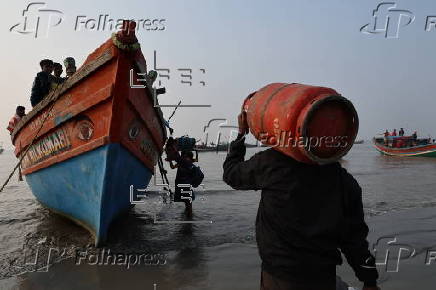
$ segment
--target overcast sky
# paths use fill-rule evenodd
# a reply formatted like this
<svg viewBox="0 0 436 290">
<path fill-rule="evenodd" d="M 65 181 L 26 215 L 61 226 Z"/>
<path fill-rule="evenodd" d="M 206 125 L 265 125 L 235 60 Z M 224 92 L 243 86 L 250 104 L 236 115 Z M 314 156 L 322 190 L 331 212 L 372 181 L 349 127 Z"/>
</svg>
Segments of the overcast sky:
<svg viewBox="0 0 436 290">
<path fill-rule="evenodd" d="M 436 27 L 427 24 L 427 17 L 436 15 L 436 1 L 396 1 L 397 7 L 393 10 L 407 10 L 400 20 L 398 38 L 386 38 L 383 33 L 362 33 L 359 28 L 373 21 L 372 12 L 382 2 L 369 0 L 338 0 L 248 1 L 198 0 L 176 1 L 83 1 L 45 1 L 46 8 L 61 12 L 51 12 L 51 21 L 46 17 L 48 12 L 40 12 L 41 22 L 37 39 L 32 32 L 27 34 L 18 33 L 20 26 L 10 31 L 11 27 L 23 21 L 22 14 L 30 1 L 13 0 L 2 6 L 0 61 L 0 80 L 2 92 L 0 110 L 0 141 L 9 148 L 10 140 L 6 126 L 17 105 L 30 106 L 29 96 L 33 78 L 39 70 L 39 61 L 45 57 L 60 62 L 67 56 L 75 57 L 79 66 L 90 53 L 110 36 L 111 30 L 91 29 L 92 20 L 107 14 L 110 19 L 162 19 L 156 32 L 140 28 L 137 34 L 149 67 L 153 69 L 153 52 L 157 51 L 157 67 L 170 69 L 169 80 L 161 78 L 168 94 L 159 97 L 162 104 L 173 104 L 181 100 L 183 104 L 210 104 L 211 108 L 180 108 L 172 121 L 177 135 L 190 134 L 200 139 L 203 128 L 211 118 L 224 118 L 234 125 L 243 99 L 248 94 L 271 82 L 295 82 L 332 87 L 354 103 L 361 119 L 360 136 L 367 139 L 384 130 L 403 127 L 407 130 L 417 130 L 422 135 L 436 136 L 435 118 L 436 102 L 436 56 Z M 192 68 L 192 86 L 181 83 L 180 68 Z M 391 22 L 394 29 L 397 11 L 391 11 Z M 387 13 L 381 13 L 378 19 L 383 23 Z M 59 15 L 63 19 L 56 27 L 54 23 Z M 171 109 L 163 109 L 166 116 L 171 113 Z M 406 25 L 412 14 L 414 18 L 412 23 Z M 46 30 L 48 20 L 53 24 Z M 77 16 L 80 21 L 76 30 Z M 88 21 L 88 28 L 82 23 Z"/>
</svg>

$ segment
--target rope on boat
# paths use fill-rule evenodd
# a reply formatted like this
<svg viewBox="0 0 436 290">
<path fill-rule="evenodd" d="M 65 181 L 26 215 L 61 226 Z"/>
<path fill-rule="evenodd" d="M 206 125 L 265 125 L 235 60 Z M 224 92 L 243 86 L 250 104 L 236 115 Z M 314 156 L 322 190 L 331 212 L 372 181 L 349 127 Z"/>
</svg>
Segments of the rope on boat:
<svg viewBox="0 0 436 290">
<path fill-rule="evenodd" d="M 169 124 L 169 122 L 174 115 L 176 111 L 179 107 L 181 103 L 181 99 L 179 102 L 180 103 L 178 103 L 170 116 L 167 121 Z"/>
<path fill-rule="evenodd" d="M 163 157 L 159 156 L 158 163 L 159 169 L 161 176 L 162 179 L 165 184 L 168 185 L 168 187 L 164 187 L 164 189 L 168 190 L 168 193 L 169 191 L 171 198 L 173 194 L 170 187 L 169 188 L 169 181 L 167 175 L 167 170 L 165 170 L 163 163 L 162 158 Z"/>
<path fill-rule="evenodd" d="M 162 180 L 168 187 L 163 187 L 170 193 L 171 197 L 173 194 L 169 185 L 169 181 L 167 175 L 167 170 L 165 170 L 162 159 L 162 156 L 159 156 L 158 163 L 160 173 Z M 172 136 L 174 129 L 169 126 L 169 122 L 174 115 L 181 104 L 181 99 L 177 105 L 166 122 L 167 124 L 167 126 L 170 132 L 170 136 Z"/>
<path fill-rule="evenodd" d="M 21 177 L 21 170 L 20 166 L 21 166 L 22 161 L 36 140 L 39 136 L 38 136 L 49 116 L 56 102 L 56 100 L 54 100 L 46 115 L 44 119 L 31 142 L 20 157 L 19 161 L 10 174 L 6 181 L 5 181 L 0 189 L 1 193 L 9 182 L 16 171 L 16 170 L 20 168 L 20 175 Z M 22 181 L 22 178 L 18 178 L 21 179 Z"/>
<path fill-rule="evenodd" d="M 180 100 L 179 102 L 176 106 L 172 113 L 168 119 L 168 120 L 165 121 L 165 126 L 168 127 L 170 134 L 171 137 L 174 131 L 174 129 L 170 127 L 169 123 L 171 119 L 174 115 L 179 106 L 180 106 L 181 102 Z"/>
</svg>

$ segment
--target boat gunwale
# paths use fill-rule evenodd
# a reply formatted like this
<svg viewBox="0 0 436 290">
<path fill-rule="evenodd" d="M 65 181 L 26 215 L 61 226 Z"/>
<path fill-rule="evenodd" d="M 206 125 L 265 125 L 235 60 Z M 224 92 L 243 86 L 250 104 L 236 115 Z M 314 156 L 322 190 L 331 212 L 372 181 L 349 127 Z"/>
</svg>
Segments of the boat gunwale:
<svg viewBox="0 0 436 290">
<path fill-rule="evenodd" d="M 373 142 L 375 147 L 380 148 L 380 150 L 384 149 L 386 149 L 390 151 L 395 151 L 400 152 L 411 153 L 413 152 L 405 152 L 405 150 L 416 149 L 420 149 L 428 147 L 434 147 L 433 150 L 436 150 L 436 144 L 431 144 L 415 146 L 411 147 L 401 148 L 393 148 L 385 146 L 379 143 L 374 140 Z M 426 153 L 430 152 L 434 152 L 432 151 L 429 151 Z M 385 152 L 384 150 L 382 151 Z M 420 152 L 419 150 L 418 152 Z"/>
</svg>

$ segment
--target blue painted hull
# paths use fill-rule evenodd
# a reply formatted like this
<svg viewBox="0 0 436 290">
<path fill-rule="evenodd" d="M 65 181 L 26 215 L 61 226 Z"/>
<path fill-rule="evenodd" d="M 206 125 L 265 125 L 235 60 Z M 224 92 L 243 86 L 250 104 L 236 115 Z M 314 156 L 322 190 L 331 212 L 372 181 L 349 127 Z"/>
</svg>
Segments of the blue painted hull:
<svg viewBox="0 0 436 290">
<path fill-rule="evenodd" d="M 41 170 L 26 176 L 26 180 L 37 199 L 45 206 L 52 210 L 70 218 L 85 227 L 95 235 L 95 245 L 100 245 L 105 242 L 111 222 L 118 216 L 132 207 L 130 200 L 130 186 L 133 185 L 135 189 L 145 189 L 148 185 L 152 175 L 151 171 L 125 148 L 119 144 L 109 144 Z"/>
</svg>

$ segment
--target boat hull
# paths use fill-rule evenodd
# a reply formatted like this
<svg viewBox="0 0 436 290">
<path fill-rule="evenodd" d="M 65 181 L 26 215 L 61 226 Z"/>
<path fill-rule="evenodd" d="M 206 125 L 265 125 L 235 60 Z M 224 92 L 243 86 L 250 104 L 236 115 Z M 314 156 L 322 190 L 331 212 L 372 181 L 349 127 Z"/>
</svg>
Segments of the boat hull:
<svg viewBox="0 0 436 290">
<path fill-rule="evenodd" d="M 109 39 L 88 56 L 83 65 L 67 80 L 55 88 L 18 123 L 11 136 L 15 149 L 15 154 L 20 160 L 23 174 L 36 198 L 46 207 L 75 221 L 89 230 L 95 237 L 95 245 L 101 245 L 107 239 L 110 224 L 118 216 L 132 207 L 130 199 L 131 186 L 135 189 L 146 189 L 158 160 L 162 153 L 167 136 L 162 111 L 156 106 L 158 102 L 156 92 L 152 87 L 155 79 L 148 78 L 146 85 L 138 85 L 139 81 L 134 77 L 140 75 L 148 75 L 147 64 L 133 31 L 123 30 L 132 27 L 127 20 L 122 30 Z"/>
<path fill-rule="evenodd" d="M 376 150 L 385 155 L 391 156 L 406 157 L 436 157 L 436 144 L 432 144 L 420 146 L 404 148 L 392 148 L 379 144 L 381 143 L 374 142 L 374 146 Z"/>
<path fill-rule="evenodd" d="M 131 208 L 132 204 L 130 197 L 130 187 L 138 189 L 146 189 L 153 173 L 120 144 L 108 144 L 66 161 L 35 172 L 26 176 L 27 181 L 37 199 L 46 207 L 71 219 L 88 229 L 94 235 L 96 246 L 100 245 L 106 240 L 109 227 L 114 219 Z"/>
</svg>

